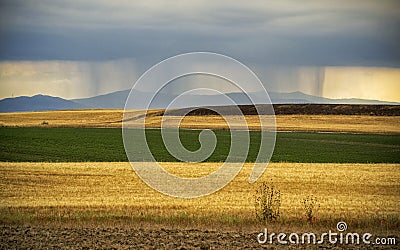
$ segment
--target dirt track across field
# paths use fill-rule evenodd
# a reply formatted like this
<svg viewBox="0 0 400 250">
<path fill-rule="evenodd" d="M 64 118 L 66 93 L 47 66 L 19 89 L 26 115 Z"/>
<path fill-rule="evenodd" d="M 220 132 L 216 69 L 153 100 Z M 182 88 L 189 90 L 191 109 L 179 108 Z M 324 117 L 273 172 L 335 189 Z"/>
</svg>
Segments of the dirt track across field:
<svg viewBox="0 0 400 250">
<path fill-rule="evenodd" d="M 160 229 L 104 227 L 100 228 L 52 227 L 20 226 L 1 226 L 1 230 L 0 248 L 3 249 L 291 249 L 308 248 L 313 249 L 317 248 L 328 249 L 400 249 L 399 245 L 381 246 L 381 247 L 370 245 L 350 245 L 330 244 L 328 240 L 321 244 L 316 245 L 310 244 L 299 244 L 281 245 L 275 240 L 273 244 L 259 244 L 257 240 L 257 235 L 261 232 L 256 232 L 250 233 L 238 231 L 223 232 L 192 229 Z"/>
</svg>

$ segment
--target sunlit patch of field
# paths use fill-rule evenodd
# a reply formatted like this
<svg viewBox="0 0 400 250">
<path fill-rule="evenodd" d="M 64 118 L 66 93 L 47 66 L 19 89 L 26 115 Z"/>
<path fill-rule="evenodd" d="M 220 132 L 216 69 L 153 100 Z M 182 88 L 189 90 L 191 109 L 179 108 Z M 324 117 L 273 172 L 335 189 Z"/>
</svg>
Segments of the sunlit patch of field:
<svg viewBox="0 0 400 250">
<path fill-rule="evenodd" d="M 276 120 L 277 130 L 282 131 L 316 131 L 339 132 L 374 133 L 400 133 L 400 116 L 372 116 L 338 115 L 277 115 Z M 54 111 L 32 112 L 8 113 L 0 113 L 0 126 L 39 127 L 122 127 L 122 121 L 123 111 L 115 109 L 94 109 L 92 110 Z M 180 124 L 180 128 L 199 129 L 227 129 L 228 127 L 226 122 L 222 117 L 216 116 L 186 116 Z M 159 116 L 162 110 L 150 110 L 145 122 L 147 128 L 159 128 L 161 124 L 162 116 Z M 145 112 L 141 110 L 132 110 L 125 117 L 129 124 L 133 126 L 143 123 Z M 245 116 L 249 129 L 260 129 L 259 120 L 257 116 Z M 175 123 L 181 118 L 174 116 L 164 116 L 165 127 Z M 239 117 L 231 116 L 234 125 L 240 125 L 240 121 Z"/>
<path fill-rule="evenodd" d="M 258 225 L 253 212 L 253 203 L 252 198 L 258 182 L 272 180 L 282 193 L 282 216 L 279 222 L 287 225 L 306 223 L 301 202 L 308 195 L 314 195 L 320 203 L 320 208 L 316 214 L 317 223 L 335 226 L 338 220 L 343 219 L 352 227 L 381 227 L 388 230 L 397 230 L 400 225 L 400 177 L 399 164 L 337 164 L 271 163 L 262 177 L 255 185 L 247 182 L 253 164 L 247 163 L 237 177 L 223 189 L 211 195 L 193 199 L 185 199 L 173 198 L 156 192 L 141 181 L 128 163 L 89 162 L 85 163 L 12 163 L 0 162 L 0 219 L 2 223 L 17 223 L 51 221 L 69 222 L 92 221 L 104 221 L 115 222 L 122 219 L 130 222 L 183 224 L 188 223 L 210 226 L 215 224 Z M 162 167 L 171 173 L 186 177 L 197 177 L 205 175 L 219 167 L 219 163 L 201 163 L 197 164 L 177 163 L 163 163 Z"/>
<path fill-rule="evenodd" d="M 400 133 L 400 116 L 372 116 L 326 115 L 276 115 L 276 126 L 278 131 L 315 131 L 338 132 L 371 133 Z M 203 129 L 207 128 L 214 129 L 229 129 L 227 122 L 221 116 L 185 116 L 180 125 L 181 128 L 196 129 Z M 258 116 L 250 116 L 245 116 L 247 124 L 249 130 L 260 130 L 260 122 Z M 161 117 L 154 116 L 146 118 L 146 126 L 152 128 L 156 128 L 160 127 L 161 121 Z M 233 122 L 229 123 L 235 128 L 239 128 L 246 129 L 242 125 L 240 117 L 232 116 L 230 118 Z M 164 126 L 168 126 L 168 124 L 173 124 L 181 117 L 168 116 L 163 118 Z M 271 121 L 270 116 L 262 116 L 264 121 Z"/>
<path fill-rule="evenodd" d="M 0 124 L 4 126 L 34 127 L 38 126 L 61 127 L 114 127 L 121 123 L 122 111 L 115 109 L 86 109 L 84 110 L 49 111 L 30 112 L 0 113 Z"/>
<path fill-rule="evenodd" d="M 47 127 L 121 127 L 122 124 L 123 110 L 117 109 L 85 109 L 81 110 L 73 110 L 51 111 L 25 112 L 4 113 L 0 113 L 0 125 L 3 126 L 32 127 L 36 127 L 40 126 Z M 134 117 L 142 117 L 146 112 L 142 110 L 131 110 L 128 115 Z M 148 111 L 149 116 L 160 111 L 157 110 Z"/>
</svg>

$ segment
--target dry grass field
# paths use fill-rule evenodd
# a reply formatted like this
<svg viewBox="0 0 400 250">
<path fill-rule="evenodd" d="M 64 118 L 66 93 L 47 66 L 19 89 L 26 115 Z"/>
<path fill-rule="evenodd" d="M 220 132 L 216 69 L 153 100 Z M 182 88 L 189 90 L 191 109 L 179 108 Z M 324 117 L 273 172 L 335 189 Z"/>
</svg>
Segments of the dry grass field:
<svg viewBox="0 0 400 250">
<path fill-rule="evenodd" d="M 179 199 L 163 195 L 155 191 L 142 182 L 127 163 L 12 163 L 0 162 L 0 215 L 2 223 L 42 223 L 46 222 L 83 223 L 103 222 L 113 224 L 123 221 L 137 225 L 149 223 L 177 226 L 212 228 L 224 226 L 260 228 L 260 224 L 256 221 L 254 214 L 253 197 L 257 183 L 272 179 L 276 187 L 281 190 L 282 214 L 279 225 L 294 227 L 306 224 L 301 202 L 309 195 L 317 197 L 320 207 L 316 214 L 316 226 L 334 227 L 339 220 L 345 220 L 351 228 L 373 229 L 380 231 L 396 231 L 400 226 L 400 208 L 398 204 L 400 197 L 400 173 L 398 164 L 314 164 L 292 163 L 271 163 L 262 177 L 255 185 L 247 182 L 252 165 L 247 163 L 237 177 L 223 189 L 212 195 L 194 199 Z M 197 177 L 219 168 L 218 163 L 185 164 L 181 163 L 164 163 L 162 167 L 174 174 L 187 177 Z"/>
<path fill-rule="evenodd" d="M 94 109 L 90 110 L 80 110 L 58 111 L 27 112 L 4 113 L 0 113 L 0 125 L 5 126 L 17 126 L 22 127 L 43 126 L 43 122 L 48 122 L 46 126 L 55 127 L 110 127 L 121 126 L 122 112 L 121 110 L 104 109 Z"/>
<path fill-rule="evenodd" d="M 359 116 L 337 115 L 276 115 L 277 130 L 282 131 L 315 131 L 338 132 L 373 133 L 400 133 L 400 116 Z M 41 112 L 0 113 L 0 126 L 37 127 L 37 126 L 54 127 L 121 127 L 123 110 L 100 110 L 49 111 Z M 186 116 L 180 125 L 181 128 L 189 128 L 200 129 L 204 128 L 215 129 L 226 129 L 227 125 L 223 118 L 216 116 Z M 146 126 L 150 128 L 155 128 L 160 127 L 162 117 L 157 115 L 161 110 L 150 111 L 150 115 L 146 120 Z M 130 125 L 139 124 L 143 120 L 144 111 L 133 111 L 127 116 L 132 118 Z M 249 128 L 255 130 L 259 129 L 259 121 L 257 116 L 246 116 Z M 177 121 L 178 117 L 174 116 L 165 116 L 165 123 L 166 126 Z M 239 120 L 238 118 L 232 117 L 233 120 Z"/>
</svg>

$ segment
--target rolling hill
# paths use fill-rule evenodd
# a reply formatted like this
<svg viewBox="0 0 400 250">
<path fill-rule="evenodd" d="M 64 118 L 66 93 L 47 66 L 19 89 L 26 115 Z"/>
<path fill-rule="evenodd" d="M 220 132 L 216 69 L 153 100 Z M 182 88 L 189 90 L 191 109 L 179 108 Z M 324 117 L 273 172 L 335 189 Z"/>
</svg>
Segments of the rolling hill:
<svg viewBox="0 0 400 250">
<path fill-rule="evenodd" d="M 32 111 L 55 110 L 80 109 L 87 108 L 87 106 L 68 100 L 62 99 L 62 98 L 43 95 L 36 95 L 31 97 L 26 96 L 22 96 L 13 98 L 7 98 L 0 101 L 0 112 L 19 112 Z"/>
<path fill-rule="evenodd" d="M 30 97 L 24 96 L 0 100 L 0 112 L 14 112 L 33 111 L 56 110 L 95 108 L 108 108 L 121 109 L 125 107 L 125 103 L 130 91 L 131 90 L 124 90 L 102 95 L 86 98 L 68 100 L 57 97 L 42 95 L 37 95 Z M 270 92 L 269 94 L 273 104 L 352 104 L 375 105 L 398 105 L 399 103 L 386 102 L 375 100 L 353 99 L 331 99 L 305 94 L 301 92 L 282 93 Z M 176 108 L 180 108 L 201 106 L 205 106 L 203 101 L 207 100 L 208 106 L 222 106 L 231 105 L 220 95 L 193 95 L 187 95 L 182 97 L 179 103 L 170 106 Z M 164 108 L 175 99 L 178 95 L 161 93 L 155 97 L 150 108 L 158 109 L 159 108 Z M 145 100 L 152 97 L 151 93 L 136 91 L 138 90 L 132 90 L 137 92 L 135 93 L 136 101 L 136 106 L 129 108 L 145 108 Z M 242 93 L 228 93 L 227 96 L 231 98 L 234 102 L 240 105 L 247 105 L 251 104 L 247 96 Z M 257 97 L 257 93 L 250 93 L 249 96 Z"/>
<path fill-rule="evenodd" d="M 383 105 L 397 105 L 400 103 L 387 102 L 376 100 L 354 99 L 331 99 L 305 94 L 301 92 L 280 93 L 278 92 L 269 92 L 270 98 L 273 104 L 360 104 Z M 74 102 L 87 106 L 95 108 L 122 108 L 125 106 L 125 102 L 129 94 L 130 90 L 125 90 L 103 95 L 101 95 L 89 98 L 77 99 L 73 99 Z M 229 105 L 229 103 L 223 101 L 220 95 L 188 95 L 182 98 L 182 103 L 188 104 L 183 107 L 192 106 L 203 106 L 204 100 L 206 97 L 211 106 L 218 106 Z M 152 108 L 164 108 L 173 100 L 177 97 L 177 95 L 167 94 L 158 94 L 152 104 Z M 241 93 L 228 93 L 227 96 L 228 96 L 239 105 L 246 105 L 251 104 L 245 94 Z M 145 100 L 152 96 L 152 94 L 135 90 L 132 91 L 136 91 L 135 96 L 141 99 Z M 249 96 L 257 96 L 257 93 L 250 93 Z M 177 105 L 176 107 L 180 108 L 184 106 Z M 139 99 L 137 103 L 142 102 Z M 264 104 L 265 103 L 257 103 L 259 104 Z"/>
</svg>

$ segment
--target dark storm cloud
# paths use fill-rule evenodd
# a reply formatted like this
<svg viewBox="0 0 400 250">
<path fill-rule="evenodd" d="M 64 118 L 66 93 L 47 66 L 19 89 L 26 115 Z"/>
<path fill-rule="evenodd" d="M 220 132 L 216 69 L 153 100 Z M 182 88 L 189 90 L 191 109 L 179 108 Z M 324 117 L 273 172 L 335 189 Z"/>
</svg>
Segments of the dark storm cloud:
<svg viewBox="0 0 400 250">
<path fill-rule="evenodd" d="M 0 60 L 112 60 L 122 58 L 132 58 L 143 63 L 144 68 L 170 56 L 185 52 L 196 51 L 210 51 L 226 54 L 249 64 L 266 65 L 270 64 L 287 65 L 359 65 L 400 67 L 400 50 L 397 44 L 400 39 L 400 4 L 396 1 L 309 1 L 301 4 L 290 1 L 269 2 L 261 1 L 248 2 L 216 1 L 139 1 L 30 1 L 2 1 L 0 12 L 1 25 Z"/>
</svg>

